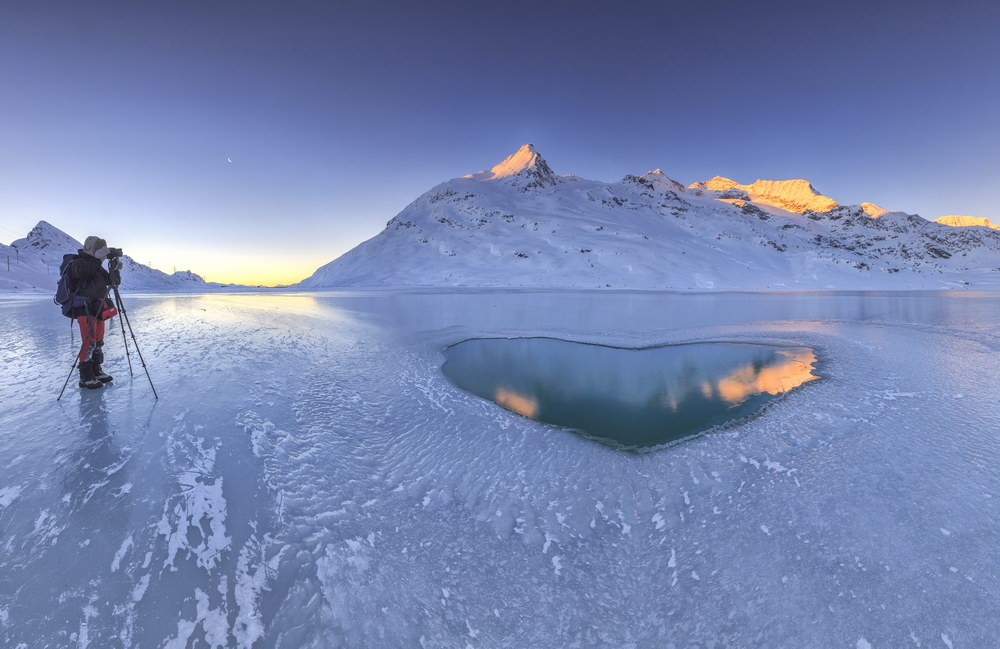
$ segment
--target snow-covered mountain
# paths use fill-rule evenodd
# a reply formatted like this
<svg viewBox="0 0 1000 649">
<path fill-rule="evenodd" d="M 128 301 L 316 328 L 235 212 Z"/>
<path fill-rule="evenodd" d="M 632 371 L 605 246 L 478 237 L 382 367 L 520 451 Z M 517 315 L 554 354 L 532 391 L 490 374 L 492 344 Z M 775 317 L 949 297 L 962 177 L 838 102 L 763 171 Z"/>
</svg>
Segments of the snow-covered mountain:
<svg viewBox="0 0 1000 649">
<path fill-rule="evenodd" d="M 443 182 L 415 200 L 388 223 L 384 231 L 321 268 L 299 285 L 306 287 L 371 286 L 483 286 L 616 287 L 673 289 L 948 288 L 959 287 L 1000 288 L 1000 232 L 980 227 L 952 227 L 871 204 L 843 205 L 817 191 L 807 180 L 757 180 L 749 185 L 719 177 L 685 186 L 658 170 L 608 183 L 556 175 L 530 143 L 490 170 Z"/>
<path fill-rule="evenodd" d="M 9 246 L 0 244 L 0 291 L 15 290 L 21 292 L 54 292 L 59 276 L 59 268 L 64 254 L 74 252 L 82 248 L 82 243 L 44 220 L 39 222 L 25 237 L 12 242 Z M 170 275 L 137 262 L 124 254 L 121 290 L 201 290 L 208 286 L 201 277 L 190 271 L 179 271 Z"/>
</svg>

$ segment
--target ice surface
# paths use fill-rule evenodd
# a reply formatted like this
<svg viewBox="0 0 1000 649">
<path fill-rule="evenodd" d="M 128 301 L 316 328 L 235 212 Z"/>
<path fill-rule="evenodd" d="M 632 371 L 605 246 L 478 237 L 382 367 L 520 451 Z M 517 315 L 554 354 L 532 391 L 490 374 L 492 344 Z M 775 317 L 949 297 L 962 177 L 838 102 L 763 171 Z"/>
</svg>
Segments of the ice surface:
<svg viewBox="0 0 1000 649">
<path fill-rule="evenodd" d="M 997 381 L 1000 376 L 1000 301 L 996 294 L 704 294 L 467 291 L 462 293 L 377 291 L 321 294 L 136 297 L 127 306 L 161 400 L 155 402 L 140 367 L 130 380 L 118 331 L 108 338 L 106 367 L 117 377 L 112 388 L 81 392 L 72 384 L 62 402 L 54 401 L 73 359 L 68 325 L 46 298 L 0 301 L 6 343 L 0 349 L 5 378 L 0 405 L 0 647 L 803 647 L 992 646 L 1000 613 L 1000 490 Z M 807 384 L 744 425 L 651 454 L 629 455 L 509 412 L 453 387 L 440 371 L 445 347 L 469 337 L 544 336 L 627 346 L 718 340 L 807 346 L 820 350 L 824 380 Z"/>
</svg>

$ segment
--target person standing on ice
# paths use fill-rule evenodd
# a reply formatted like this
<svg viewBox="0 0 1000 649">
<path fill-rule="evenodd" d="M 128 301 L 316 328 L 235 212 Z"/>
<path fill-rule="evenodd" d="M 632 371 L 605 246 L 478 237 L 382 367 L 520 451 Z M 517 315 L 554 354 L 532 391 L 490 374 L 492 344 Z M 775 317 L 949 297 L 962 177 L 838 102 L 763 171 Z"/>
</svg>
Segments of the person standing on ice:
<svg viewBox="0 0 1000 649">
<path fill-rule="evenodd" d="M 110 272 L 101 265 L 111 251 L 104 239 L 96 236 L 88 236 L 76 259 L 71 262 L 67 269 L 67 275 L 74 294 L 79 298 L 76 303 L 83 305 L 72 308 L 71 316 L 78 321 L 82 342 L 78 357 L 80 377 L 79 386 L 94 389 L 114 380 L 112 376 L 103 371 L 102 364 L 104 360 L 103 349 L 105 330 L 105 321 L 118 313 L 108 295 L 111 287 L 120 283 L 120 275 L 117 267 L 113 264 Z"/>
</svg>

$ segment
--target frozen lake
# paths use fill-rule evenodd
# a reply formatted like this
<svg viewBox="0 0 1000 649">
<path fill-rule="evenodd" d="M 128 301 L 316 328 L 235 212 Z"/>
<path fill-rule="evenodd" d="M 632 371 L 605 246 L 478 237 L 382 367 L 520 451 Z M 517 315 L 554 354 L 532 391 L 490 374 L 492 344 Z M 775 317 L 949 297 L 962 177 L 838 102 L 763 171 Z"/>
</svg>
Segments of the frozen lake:
<svg viewBox="0 0 1000 649">
<path fill-rule="evenodd" d="M 129 379 L 119 331 L 107 339 L 105 368 L 116 376 L 114 387 L 82 392 L 72 381 L 61 403 L 54 401 L 74 359 L 68 323 L 48 299 L 0 299 L 5 328 L 0 364 L 6 375 L 0 398 L 0 647 L 650 647 L 982 647 L 995 645 L 1000 617 L 1000 398 L 1000 294 L 718 294 L 380 291 L 351 293 L 124 297 L 160 399 L 156 402 L 140 366 Z M 650 453 L 628 454 L 515 414 L 454 386 L 441 372 L 446 347 L 471 338 L 540 337 L 625 347 L 720 341 L 815 348 L 823 378 L 796 389 L 744 424 Z"/>
</svg>

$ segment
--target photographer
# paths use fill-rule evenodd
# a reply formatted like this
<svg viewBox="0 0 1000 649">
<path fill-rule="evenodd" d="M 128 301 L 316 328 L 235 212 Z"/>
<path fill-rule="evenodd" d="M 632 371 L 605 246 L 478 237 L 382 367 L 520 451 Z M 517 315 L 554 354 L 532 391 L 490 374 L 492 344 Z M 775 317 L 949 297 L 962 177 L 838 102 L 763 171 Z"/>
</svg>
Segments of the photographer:
<svg viewBox="0 0 1000 649">
<path fill-rule="evenodd" d="M 120 283 L 121 250 L 108 247 L 104 238 L 88 236 L 78 256 L 67 269 L 67 274 L 75 294 L 81 298 L 82 306 L 74 307 L 70 315 L 78 321 L 82 342 L 79 354 L 80 387 L 96 389 L 114 378 L 102 370 L 105 321 L 118 314 L 113 302 L 109 297 L 109 290 Z M 104 259 L 109 259 L 109 272 L 102 265 Z"/>
</svg>

